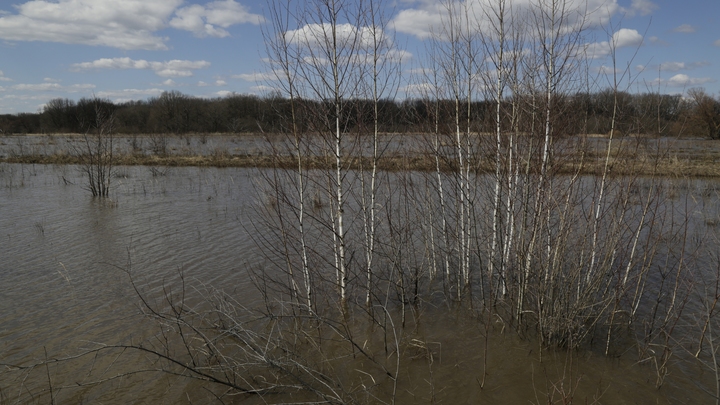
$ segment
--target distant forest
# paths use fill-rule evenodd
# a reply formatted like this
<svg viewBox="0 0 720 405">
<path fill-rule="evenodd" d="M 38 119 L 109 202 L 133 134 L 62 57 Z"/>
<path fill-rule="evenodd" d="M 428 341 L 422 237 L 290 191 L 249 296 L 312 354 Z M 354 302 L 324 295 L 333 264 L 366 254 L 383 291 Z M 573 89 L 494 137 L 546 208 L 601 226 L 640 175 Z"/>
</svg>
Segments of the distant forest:
<svg viewBox="0 0 720 405">
<path fill-rule="evenodd" d="M 275 133 L 287 130 L 284 126 L 290 113 L 288 101 L 280 97 L 233 94 L 226 97 L 209 99 L 190 96 L 177 91 L 170 91 L 144 101 L 132 101 L 116 104 L 109 100 L 84 98 L 77 101 L 59 98 L 50 100 L 41 112 L 0 115 L 0 131 L 5 134 L 50 133 L 82 133 L 91 127 L 99 105 L 105 114 L 113 114 L 114 132 L 119 134 L 188 133 Z M 633 94 L 625 92 L 618 92 L 617 129 L 620 135 L 690 136 L 720 139 L 720 98 L 709 95 L 701 88 L 689 89 L 687 97 L 651 93 Z M 454 101 L 444 100 L 408 99 L 403 101 L 381 100 L 379 104 L 379 129 L 383 132 L 409 133 L 429 131 L 437 123 L 445 123 L 448 130 L 453 119 Z M 562 126 L 567 135 L 578 134 L 605 134 L 610 132 L 613 112 L 614 92 L 610 89 L 600 92 L 558 96 L 556 108 L 565 110 L 566 116 L 573 116 L 573 121 Z M 373 117 L 371 100 L 346 100 L 345 115 L 342 120 L 345 131 L 362 131 L 365 126 L 372 127 L 372 123 L 365 121 Z M 473 128 L 478 132 L 492 132 L 494 127 L 494 102 L 489 100 L 473 102 L 469 108 L 463 108 L 470 116 Z M 322 101 L 302 100 L 304 110 L 322 107 Z M 301 111 L 299 123 L 303 124 Z"/>
</svg>

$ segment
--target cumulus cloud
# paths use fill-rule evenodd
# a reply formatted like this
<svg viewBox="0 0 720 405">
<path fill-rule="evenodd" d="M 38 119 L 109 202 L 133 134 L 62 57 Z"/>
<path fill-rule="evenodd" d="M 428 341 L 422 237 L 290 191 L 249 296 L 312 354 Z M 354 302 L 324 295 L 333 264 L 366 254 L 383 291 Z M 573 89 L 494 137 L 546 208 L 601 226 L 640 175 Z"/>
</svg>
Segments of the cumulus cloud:
<svg viewBox="0 0 720 405">
<path fill-rule="evenodd" d="M 158 76 L 165 77 L 188 77 L 193 75 L 193 71 L 200 69 L 210 67 L 210 62 L 204 61 L 174 60 L 161 62 L 141 60 L 134 60 L 128 57 L 120 58 L 103 58 L 90 62 L 77 63 L 71 66 L 75 71 L 94 69 L 146 69 L 153 70 Z"/>
<path fill-rule="evenodd" d="M 7 77 L 6 78 L 4 74 L 1 70 L 0 73 L 0 81 L 12 81 L 12 79 L 11 79 Z"/>
<path fill-rule="evenodd" d="M 632 47 L 641 45 L 643 41 L 643 38 L 641 34 L 639 34 L 637 30 L 623 28 L 618 31 L 614 33 L 612 38 L 616 47 L 618 48 L 627 47 Z"/>
<path fill-rule="evenodd" d="M 342 51 L 340 58 L 342 63 L 351 59 L 350 63 L 361 63 L 370 64 L 375 61 L 374 48 L 379 47 L 377 55 L 381 61 L 388 61 L 401 63 L 410 60 L 413 55 L 409 52 L 397 49 L 383 30 L 378 29 L 374 30 L 370 27 L 360 27 L 350 24 L 338 24 L 334 27 L 325 23 L 320 24 L 311 23 L 294 30 L 285 31 L 284 35 L 288 43 L 296 45 L 306 51 L 303 57 L 306 64 L 316 66 L 328 65 L 330 61 L 324 56 L 324 51 L 310 51 L 310 49 L 320 49 L 326 45 L 329 39 L 334 33 L 339 48 L 354 48 L 353 56 L 344 55 Z M 276 77 L 254 74 L 256 75 L 239 75 L 234 77 L 249 81 L 268 80 L 274 80 Z"/>
<path fill-rule="evenodd" d="M 246 7 L 233 0 L 212 1 L 205 6 L 197 5 L 193 5 L 179 9 L 169 24 L 174 28 L 189 31 L 198 37 L 226 37 L 230 35 L 225 29 L 235 24 L 250 23 L 255 24 L 259 24 L 265 20 L 261 15 L 250 13 Z"/>
<path fill-rule="evenodd" d="M 715 80 L 711 78 L 693 78 L 685 74 L 677 74 L 666 81 L 666 85 L 673 87 L 682 87 L 697 86 L 713 82 L 715 82 Z"/>
<path fill-rule="evenodd" d="M 443 2 L 433 1 L 419 1 L 412 7 L 400 10 L 389 25 L 396 31 L 415 36 L 420 39 L 425 39 L 435 34 L 442 35 L 444 25 L 448 18 L 448 11 Z M 570 30 L 580 27 L 597 27 L 607 25 L 611 17 L 624 9 L 619 6 L 616 0 L 568 0 L 565 6 L 564 30 Z M 469 5 L 468 15 L 473 16 L 472 26 L 488 32 L 492 26 L 486 17 L 497 7 L 495 0 L 467 0 L 464 4 Z M 521 16 L 537 12 L 537 2 L 533 0 L 514 0 L 511 10 L 516 15 Z M 635 0 L 632 5 L 634 12 L 642 12 L 650 7 L 648 0 Z M 462 8 L 456 7 L 457 21 L 463 21 Z"/>
<path fill-rule="evenodd" d="M 696 28 L 691 25 L 687 24 L 683 24 L 673 29 L 673 32 L 680 33 L 692 33 L 696 32 Z"/>
<path fill-rule="evenodd" d="M 442 23 L 442 10 L 433 8 L 434 9 L 413 9 L 401 10 L 392 21 L 392 26 L 396 31 L 412 35 L 420 39 L 424 39 L 431 36 L 433 31 L 437 31 Z"/>
<path fill-rule="evenodd" d="M 586 45 L 586 51 L 589 57 L 597 59 L 598 58 L 603 58 L 611 54 L 613 50 L 625 47 L 636 47 L 642 45 L 643 41 L 643 36 L 636 30 L 623 28 L 613 34 L 611 41 L 603 41 Z"/>
<path fill-rule="evenodd" d="M 183 0 L 152 1 L 142 0 L 62 0 L 56 1 L 34 0 L 15 6 L 17 13 L 0 15 L 0 38 L 15 41 L 42 41 L 92 45 L 101 45 L 125 49 L 148 49 L 152 50 L 167 49 L 165 43 L 166 39 L 152 34 L 166 26 L 166 21 Z"/>
<path fill-rule="evenodd" d="M 195 5 L 179 8 L 185 1 L 180 0 L 32 0 L 15 6 L 15 14 L 4 10 L 0 11 L 0 38 L 12 41 L 40 41 L 115 47 L 121 49 L 166 50 L 168 38 L 154 34 L 170 26 L 174 28 L 192 31 L 198 36 L 211 36 L 220 37 L 229 35 L 225 29 L 232 25 L 243 23 L 259 23 L 263 17 L 248 12 L 245 7 L 233 0 L 214 1 L 204 6 Z"/>
</svg>

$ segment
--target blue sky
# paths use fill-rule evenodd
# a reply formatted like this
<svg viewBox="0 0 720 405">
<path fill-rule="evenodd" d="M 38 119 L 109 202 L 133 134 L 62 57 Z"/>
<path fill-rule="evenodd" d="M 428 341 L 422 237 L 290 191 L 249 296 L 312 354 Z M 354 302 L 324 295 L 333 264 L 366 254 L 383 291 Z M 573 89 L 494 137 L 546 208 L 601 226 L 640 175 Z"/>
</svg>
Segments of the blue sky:
<svg viewBox="0 0 720 405">
<path fill-rule="evenodd" d="M 0 114 L 39 111 L 49 99 L 99 96 L 117 102 L 148 99 L 171 89 L 199 97 L 219 97 L 233 92 L 263 94 L 266 88 L 256 80 L 267 69 L 264 65 L 263 27 L 268 28 L 264 16 L 265 2 L 252 0 L 32 0 L 0 0 Z M 666 93 L 682 93 L 693 87 L 703 87 L 713 95 L 720 95 L 720 0 L 568 0 L 589 10 L 597 10 L 588 19 L 589 34 L 586 45 L 594 52 L 593 68 L 601 71 L 608 66 L 607 43 L 609 34 L 617 41 L 619 65 L 629 65 L 634 79 L 631 91 L 641 91 L 650 88 Z M 390 26 L 396 45 L 406 51 L 402 69 L 410 73 L 421 64 L 430 30 L 441 22 L 441 7 L 433 0 L 386 0 Z M 520 8 L 534 0 L 512 0 Z M 468 0 L 478 7 L 493 0 Z"/>
</svg>

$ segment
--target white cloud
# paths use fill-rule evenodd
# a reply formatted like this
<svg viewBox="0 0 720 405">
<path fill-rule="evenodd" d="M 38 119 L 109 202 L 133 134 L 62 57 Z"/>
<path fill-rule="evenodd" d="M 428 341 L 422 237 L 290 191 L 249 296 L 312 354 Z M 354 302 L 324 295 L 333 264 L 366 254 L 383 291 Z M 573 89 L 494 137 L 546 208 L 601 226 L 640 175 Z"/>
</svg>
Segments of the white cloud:
<svg viewBox="0 0 720 405">
<path fill-rule="evenodd" d="M 673 87 L 683 87 L 703 85 L 708 83 L 715 82 L 715 80 L 711 78 L 692 78 L 685 74 L 677 74 L 666 81 L 666 84 Z"/>
<path fill-rule="evenodd" d="M 224 29 L 236 24 L 246 23 L 259 24 L 264 21 L 263 17 L 259 15 L 250 13 L 246 7 L 233 0 L 222 0 L 208 3 L 206 6 L 197 5 L 193 5 L 179 9 L 169 24 L 174 28 L 193 32 L 195 36 L 202 37 L 210 36 L 215 37 L 226 37 L 230 34 Z"/>
<path fill-rule="evenodd" d="M 399 12 L 392 22 L 393 29 L 397 31 L 415 36 L 420 39 L 431 37 L 433 29 L 437 30 L 442 22 L 442 17 L 441 10 L 415 9 L 407 9 Z"/>
<path fill-rule="evenodd" d="M 388 60 L 396 62 L 407 62 L 413 58 L 413 54 L 407 51 L 398 49 L 389 49 L 383 56 Z"/>
<path fill-rule="evenodd" d="M 413 7 L 400 10 L 392 20 L 390 25 L 395 31 L 415 36 L 420 39 L 426 39 L 434 34 L 442 34 L 444 22 L 448 19 L 447 7 L 438 1 L 420 1 Z M 607 25 L 611 17 L 624 10 L 618 5 L 617 0 L 569 0 L 564 4 L 565 12 L 564 29 L 569 30 L 579 27 L 597 27 Z M 469 8 L 468 14 L 474 18 L 470 23 L 474 26 L 479 26 L 481 30 L 487 31 L 491 26 L 485 17 L 497 7 L 496 0 L 468 0 L 464 3 L 455 2 L 458 21 L 463 21 L 461 6 L 467 4 Z M 520 18 L 529 13 L 537 12 L 537 0 L 514 0 L 508 10 Z M 642 12 L 647 9 L 649 1 L 645 0 L 635 0 L 632 5 L 634 12 Z"/>
<path fill-rule="evenodd" d="M 165 77 L 187 77 L 192 76 L 194 70 L 206 68 L 210 66 L 210 62 L 204 61 L 174 60 L 161 62 L 141 60 L 134 60 L 128 57 L 120 58 L 103 58 L 90 62 L 77 63 L 72 65 L 73 70 L 104 69 L 149 69 L 154 71 L 158 76 Z"/>
<path fill-rule="evenodd" d="M 326 58 L 317 56 L 318 55 L 315 55 L 311 56 L 307 56 L 303 57 L 303 62 L 308 65 L 311 66 L 325 66 L 330 64 L 330 60 Z"/>
<path fill-rule="evenodd" d="M 682 70 L 686 68 L 686 64 L 683 62 L 663 62 L 665 63 L 661 63 L 659 67 L 661 71 L 665 71 L 676 72 Z"/>
<path fill-rule="evenodd" d="M 4 74 L 1 70 L 0 72 L 0 81 L 11 81 L 13 80 L 9 78 L 4 76 Z"/>
<path fill-rule="evenodd" d="M 92 84 L 76 84 L 68 86 L 63 86 L 58 83 L 48 82 L 38 84 L 18 84 L 11 87 L 13 90 L 22 91 L 60 91 L 75 92 L 89 90 L 94 89 L 96 86 Z"/>
<path fill-rule="evenodd" d="M 15 100 L 26 101 L 47 101 L 47 95 L 43 94 L 9 94 L 3 96 L 1 100 L 10 100 L 17 101 Z"/>
<path fill-rule="evenodd" d="M 700 62 L 694 62 L 690 63 L 680 62 L 665 62 L 660 64 L 659 67 L 661 71 L 665 71 L 676 72 L 682 70 L 688 70 L 708 66 L 711 64 L 705 60 Z"/>
<path fill-rule="evenodd" d="M 374 37 L 371 27 L 357 27 L 351 24 L 346 23 L 335 25 L 335 34 L 340 47 L 342 47 L 346 44 L 354 45 L 354 41 L 358 40 L 361 47 L 369 47 L 373 45 L 374 38 L 381 42 L 388 40 L 381 30 L 376 30 Z M 304 26 L 296 30 L 290 30 L 285 33 L 285 37 L 288 42 L 292 44 L 308 44 L 311 46 L 323 45 L 330 37 L 332 28 L 330 24 L 325 23 L 321 24 L 313 23 Z"/>
<path fill-rule="evenodd" d="M 400 92 L 408 96 L 421 97 L 434 94 L 439 90 L 429 83 L 415 83 L 413 84 L 409 84 L 400 88 Z"/>
<path fill-rule="evenodd" d="M 623 28 L 614 33 L 612 38 L 617 48 L 628 47 L 635 47 L 641 45 L 643 41 L 643 38 L 641 34 L 639 34 L 637 30 Z"/>
<path fill-rule="evenodd" d="M 216 80 L 215 85 L 218 86 L 224 86 L 228 83 L 224 80 Z"/>
<path fill-rule="evenodd" d="M 645 16 L 650 14 L 658 8 L 658 6 L 652 2 L 648 0 L 632 0 L 631 7 L 627 10 L 626 15 L 631 16 L 638 14 Z"/>
<path fill-rule="evenodd" d="M 692 33 L 696 32 L 696 28 L 691 25 L 687 24 L 683 24 L 673 29 L 673 32 L 682 33 Z"/>
<path fill-rule="evenodd" d="M 623 28 L 619 30 L 612 35 L 612 42 L 608 41 L 599 42 L 586 45 L 586 51 L 589 57 L 597 59 L 598 58 L 603 58 L 611 54 L 614 50 L 625 47 L 637 47 L 643 44 L 643 36 L 636 30 Z"/>
<path fill-rule="evenodd" d="M 254 83 L 277 79 L 278 75 L 282 75 L 282 71 L 278 71 L 276 72 L 264 72 L 248 73 L 238 74 L 230 77 L 234 79 L 239 79 Z"/>
<path fill-rule="evenodd" d="M 161 83 L 165 86 L 175 86 L 176 84 L 176 82 L 171 79 L 168 79 Z"/>
<path fill-rule="evenodd" d="M 602 65 L 602 66 L 596 68 L 597 73 L 604 75 L 608 75 L 617 73 L 621 73 L 622 71 L 621 69 L 613 68 L 609 66 Z"/>
<path fill-rule="evenodd" d="M 242 5 L 233 0 L 223 0 L 210 2 L 204 6 L 195 5 L 179 8 L 185 2 L 181 0 L 31 0 L 14 7 L 17 12 L 0 11 L 0 38 L 11 41 L 39 41 L 114 47 L 127 50 L 137 49 L 154 50 L 167 50 L 167 37 L 156 35 L 156 32 L 171 26 L 175 28 L 192 31 L 198 36 L 210 36 L 221 37 L 229 35 L 225 29 L 234 24 L 247 23 L 259 24 L 263 17 L 251 13 Z"/>
<path fill-rule="evenodd" d="M 182 0 L 151 1 L 143 0 L 60 0 L 56 1 L 40 0 L 32 0 L 16 6 L 17 14 L 8 14 L 0 15 L 0 38 L 13 41 L 41 41 L 91 45 L 100 45 L 126 49 L 147 49 L 151 50 L 166 49 L 165 39 L 152 33 L 165 27 L 167 20 L 178 6 L 182 4 Z"/>
<path fill-rule="evenodd" d="M 264 94 L 270 93 L 279 90 L 275 88 L 270 86 L 262 85 L 256 85 L 258 86 L 254 86 L 250 87 L 251 92 Z"/>
<path fill-rule="evenodd" d="M 656 36 L 651 36 L 648 38 L 651 44 L 656 45 L 667 46 L 670 44 Z"/>
<path fill-rule="evenodd" d="M 97 93 L 97 96 L 101 98 L 109 98 L 117 100 L 119 99 L 126 100 L 136 100 L 142 96 L 157 96 L 161 94 L 166 90 L 155 88 L 151 88 L 149 89 L 125 89 L 117 91 L 102 91 Z"/>
</svg>

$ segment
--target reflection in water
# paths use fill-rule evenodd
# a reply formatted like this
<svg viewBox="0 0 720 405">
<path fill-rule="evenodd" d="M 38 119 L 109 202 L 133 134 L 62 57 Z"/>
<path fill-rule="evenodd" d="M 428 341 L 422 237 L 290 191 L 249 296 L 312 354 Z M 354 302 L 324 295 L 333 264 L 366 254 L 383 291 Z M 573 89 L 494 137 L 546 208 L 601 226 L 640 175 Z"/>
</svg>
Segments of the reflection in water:
<svg viewBox="0 0 720 405">
<path fill-rule="evenodd" d="M 248 271 L 264 264 L 249 234 L 258 232 L 254 225 L 255 184 L 260 172 L 250 169 L 175 168 L 157 177 L 146 167 L 119 167 L 110 200 L 90 198 L 77 168 L 23 165 L 0 165 L 0 309 L 0 358 L 4 364 L 25 365 L 48 359 L 64 358 L 97 345 L 139 342 L 156 332 L 156 324 L 141 316 L 130 275 L 141 293 L 153 303 L 162 306 L 162 298 L 169 291 L 178 292 L 181 278 L 194 287 L 220 288 L 242 304 L 252 306 L 261 303 Z M 574 390 L 575 397 L 605 403 L 660 403 L 704 401 L 709 397 L 693 384 L 692 379 L 708 379 L 687 368 L 677 368 L 673 379 L 660 390 L 654 389 L 654 365 L 635 365 L 632 357 L 608 358 L 591 351 L 587 353 L 548 352 L 541 364 L 536 342 L 515 338 L 513 333 L 499 334 L 504 325 L 490 321 L 495 332 L 490 334 L 465 314 L 428 306 L 416 324 L 410 316 L 407 337 L 412 360 L 403 366 L 397 402 L 496 403 L 547 402 L 547 395 L 556 399 Z M 141 354 L 115 358 L 90 358 L 54 364 L 43 370 L 8 371 L 0 374 L 0 400 L 40 401 L 53 384 L 57 402 L 163 402 L 208 401 L 208 394 L 195 381 L 152 373 L 125 376 L 98 386 L 83 387 L 83 383 L 137 370 L 139 366 L 153 368 Z M 699 179 L 680 191 L 699 196 L 690 207 L 693 233 L 700 240 L 714 234 L 719 219 L 717 184 Z M 489 371 L 482 386 L 484 361 Z"/>
</svg>

